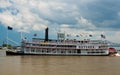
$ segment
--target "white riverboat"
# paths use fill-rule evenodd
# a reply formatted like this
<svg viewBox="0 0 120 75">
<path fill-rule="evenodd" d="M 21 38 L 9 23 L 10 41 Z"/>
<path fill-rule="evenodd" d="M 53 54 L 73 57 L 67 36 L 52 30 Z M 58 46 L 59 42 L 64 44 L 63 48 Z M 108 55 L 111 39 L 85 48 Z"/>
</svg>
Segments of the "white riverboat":
<svg viewBox="0 0 120 75">
<path fill-rule="evenodd" d="M 94 40 L 86 39 L 82 40 L 70 39 L 65 39 L 64 36 L 66 34 L 62 33 L 58 33 L 58 37 L 57 40 L 53 39 L 48 39 L 48 27 L 45 31 L 45 39 L 35 38 L 33 38 L 31 42 L 29 42 L 25 40 L 22 41 L 21 50 L 22 51 L 14 52 L 7 51 L 8 56 L 10 54 L 17 55 L 21 54 L 22 55 L 97 55 L 102 56 L 116 53 L 116 50 L 113 48 L 109 48 L 108 43 L 104 40 Z"/>
</svg>

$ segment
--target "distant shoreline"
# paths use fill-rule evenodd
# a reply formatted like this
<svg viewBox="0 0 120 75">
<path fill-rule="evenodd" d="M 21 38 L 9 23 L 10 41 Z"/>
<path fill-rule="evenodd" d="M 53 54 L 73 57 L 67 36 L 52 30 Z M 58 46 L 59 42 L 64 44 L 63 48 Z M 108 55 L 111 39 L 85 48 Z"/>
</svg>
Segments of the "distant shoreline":
<svg viewBox="0 0 120 75">
<path fill-rule="evenodd" d="M 0 51 L 5 51 L 5 49 L 0 49 Z"/>
</svg>

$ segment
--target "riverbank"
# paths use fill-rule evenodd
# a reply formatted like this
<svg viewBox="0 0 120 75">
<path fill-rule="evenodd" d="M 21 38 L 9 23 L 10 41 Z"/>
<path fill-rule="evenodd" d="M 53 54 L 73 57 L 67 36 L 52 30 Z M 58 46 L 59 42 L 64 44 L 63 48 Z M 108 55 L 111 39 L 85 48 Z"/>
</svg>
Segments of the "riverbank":
<svg viewBox="0 0 120 75">
<path fill-rule="evenodd" d="M 6 50 L 0 49 L 0 56 L 6 56 Z"/>
</svg>

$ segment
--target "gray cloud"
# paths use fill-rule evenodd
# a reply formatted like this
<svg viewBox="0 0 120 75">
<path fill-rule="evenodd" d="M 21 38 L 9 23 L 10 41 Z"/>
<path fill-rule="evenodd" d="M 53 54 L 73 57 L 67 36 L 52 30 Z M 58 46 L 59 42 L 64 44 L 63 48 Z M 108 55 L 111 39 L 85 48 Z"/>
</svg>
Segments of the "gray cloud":
<svg viewBox="0 0 120 75">
<path fill-rule="evenodd" d="M 44 29 L 48 26 L 51 31 L 50 30 L 51 35 L 54 35 L 51 37 L 55 37 L 57 32 L 57 31 L 62 30 L 66 32 L 66 33 L 70 33 L 75 35 L 77 34 L 84 33 L 93 34 L 94 37 L 92 38 L 100 38 L 100 34 L 102 33 L 107 34 L 108 37 L 107 38 L 108 40 L 112 40 L 111 39 L 118 42 L 119 37 L 120 33 L 120 10 L 120 0 L 0 0 L 0 25 L 8 26 L 12 26 L 17 31 L 27 32 L 31 32 L 31 34 L 35 32 L 38 32 L 39 34 L 39 31 Z M 40 34 L 44 36 L 42 31 Z M 114 34 L 114 38 L 113 35 L 110 34 Z M 84 36 L 83 40 L 85 38 Z"/>
<path fill-rule="evenodd" d="M 59 27 L 63 24 L 65 24 L 69 25 L 70 28 L 83 29 L 83 28 L 86 30 L 119 30 L 120 26 L 119 24 L 120 16 L 120 4 L 119 6 L 120 1 L 118 0 L 115 1 L 111 0 L 73 0 L 35 0 L 17 0 L 13 1 L 7 0 L 1 0 L 0 3 L 2 3 L 0 7 L 0 22 L 7 26 L 7 25 L 11 24 L 11 26 L 14 26 L 17 30 L 21 30 L 22 27 L 26 27 L 24 29 L 24 31 L 31 31 L 29 30 L 32 26 L 34 28 L 31 30 L 38 30 L 47 26 L 52 27 Z M 9 22 L 8 20 L 8 16 L 10 20 Z M 82 16 L 82 20 L 81 18 Z M 17 22 L 14 22 L 15 21 Z"/>
</svg>

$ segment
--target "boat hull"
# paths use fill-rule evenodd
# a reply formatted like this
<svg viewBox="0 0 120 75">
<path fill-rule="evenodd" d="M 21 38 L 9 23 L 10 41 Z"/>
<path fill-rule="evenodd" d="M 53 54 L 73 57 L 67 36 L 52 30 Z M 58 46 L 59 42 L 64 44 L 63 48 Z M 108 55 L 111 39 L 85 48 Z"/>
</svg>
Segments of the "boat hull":
<svg viewBox="0 0 120 75">
<path fill-rule="evenodd" d="M 44 54 L 46 53 L 40 54 L 32 53 L 28 53 L 18 52 L 6 51 L 6 55 L 39 55 L 52 56 L 108 56 L 110 54 L 106 54 L 102 55 L 104 54 L 98 55 L 100 54 L 96 55 L 98 54 Z"/>
<path fill-rule="evenodd" d="M 20 52 L 16 52 L 10 51 L 6 51 L 6 55 L 24 55 L 24 53 Z"/>
</svg>

